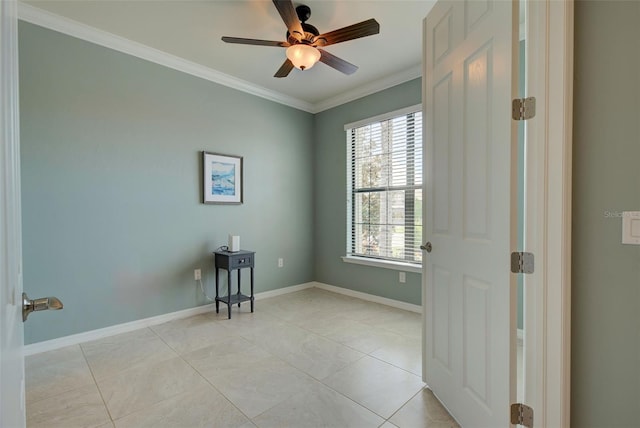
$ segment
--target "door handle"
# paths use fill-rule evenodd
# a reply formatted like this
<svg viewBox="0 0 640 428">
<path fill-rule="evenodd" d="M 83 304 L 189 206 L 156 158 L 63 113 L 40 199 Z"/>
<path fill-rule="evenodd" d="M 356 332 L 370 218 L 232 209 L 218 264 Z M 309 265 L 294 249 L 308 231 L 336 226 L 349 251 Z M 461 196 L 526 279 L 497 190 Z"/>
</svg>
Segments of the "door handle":
<svg viewBox="0 0 640 428">
<path fill-rule="evenodd" d="M 425 244 L 420 246 L 420 248 L 428 253 L 430 253 L 432 250 L 432 246 L 431 242 L 426 242 Z"/>
<path fill-rule="evenodd" d="M 54 297 L 48 297 L 30 300 L 27 295 L 24 291 L 22 294 L 23 302 L 22 314 L 23 322 L 27 320 L 28 316 L 31 312 L 47 310 L 58 310 L 63 309 L 63 304 L 58 298 Z"/>
</svg>

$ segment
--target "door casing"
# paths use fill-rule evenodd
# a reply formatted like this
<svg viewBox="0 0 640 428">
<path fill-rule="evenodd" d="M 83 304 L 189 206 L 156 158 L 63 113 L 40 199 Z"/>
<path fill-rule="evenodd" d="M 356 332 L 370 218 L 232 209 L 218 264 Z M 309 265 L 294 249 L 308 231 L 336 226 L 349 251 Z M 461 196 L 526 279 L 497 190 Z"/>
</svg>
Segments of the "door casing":
<svg viewBox="0 0 640 428">
<path fill-rule="evenodd" d="M 527 80 L 527 96 L 536 96 L 536 117 L 527 123 L 526 190 L 527 219 L 525 223 L 526 250 L 535 254 L 535 273 L 525 277 L 525 402 L 534 408 L 534 427 L 570 427 L 571 273 L 571 216 L 573 61 L 574 0 L 527 0 L 527 39 L 528 43 Z"/>
</svg>

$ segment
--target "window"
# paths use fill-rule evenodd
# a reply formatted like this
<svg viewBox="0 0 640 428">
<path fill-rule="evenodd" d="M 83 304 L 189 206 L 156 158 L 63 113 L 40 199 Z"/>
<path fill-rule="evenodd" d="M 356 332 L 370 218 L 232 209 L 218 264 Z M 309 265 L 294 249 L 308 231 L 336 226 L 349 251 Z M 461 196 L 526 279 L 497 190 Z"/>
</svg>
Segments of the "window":
<svg viewBox="0 0 640 428">
<path fill-rule="evenodd" d="M 347 255 L 398 262 L 422 264 L 422 253 L 419 247 L 422 235 L 422 199 L 423 195 L 422 162 L 422 114 L 420 105 L 345 126 L 347 137 L 347 166 L 348 224 Z"/>
</svg>

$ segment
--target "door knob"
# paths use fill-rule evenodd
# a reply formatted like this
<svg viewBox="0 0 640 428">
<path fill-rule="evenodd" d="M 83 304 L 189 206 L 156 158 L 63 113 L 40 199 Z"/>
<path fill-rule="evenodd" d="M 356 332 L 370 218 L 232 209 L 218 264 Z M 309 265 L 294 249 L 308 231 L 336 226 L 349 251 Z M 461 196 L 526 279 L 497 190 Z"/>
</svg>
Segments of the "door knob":
<svg viewBox="0 0 640 428">
<path fill-rule="evenodd" d="M 23 302 L 23 306 L 22 311 L 23 322 L 26 321 L 28 316 L 31 312 L 47 310 L 59 310 L 63 308 L 63 304 L 58 298 L 54 297 L 48 297 L 30 300 L 26 293 L 22 293 Z"/>
<path fill-rule="evenodd" d="M 430 253 L 432 250 L 432 246 L 431 242 L 426 242 L 425 244 L 420 246 L 421 249 L 427 251 L 425 252 Z"/>
</svg>

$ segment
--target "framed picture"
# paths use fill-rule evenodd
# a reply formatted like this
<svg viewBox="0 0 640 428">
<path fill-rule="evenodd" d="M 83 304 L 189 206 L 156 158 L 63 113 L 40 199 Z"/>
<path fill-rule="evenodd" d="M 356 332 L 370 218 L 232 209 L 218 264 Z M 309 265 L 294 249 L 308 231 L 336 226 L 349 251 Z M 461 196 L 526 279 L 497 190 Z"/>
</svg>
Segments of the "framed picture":
<svg viewBox="0 0 640 428">
<path fill-rule="evenodd" d="M 206 152 L 202 152 L 203 166 L 203 203 L 220 204 L 241 204 L 243 201 L 243 158 L 239 156 L 225 155 Z"/>
</svg>

